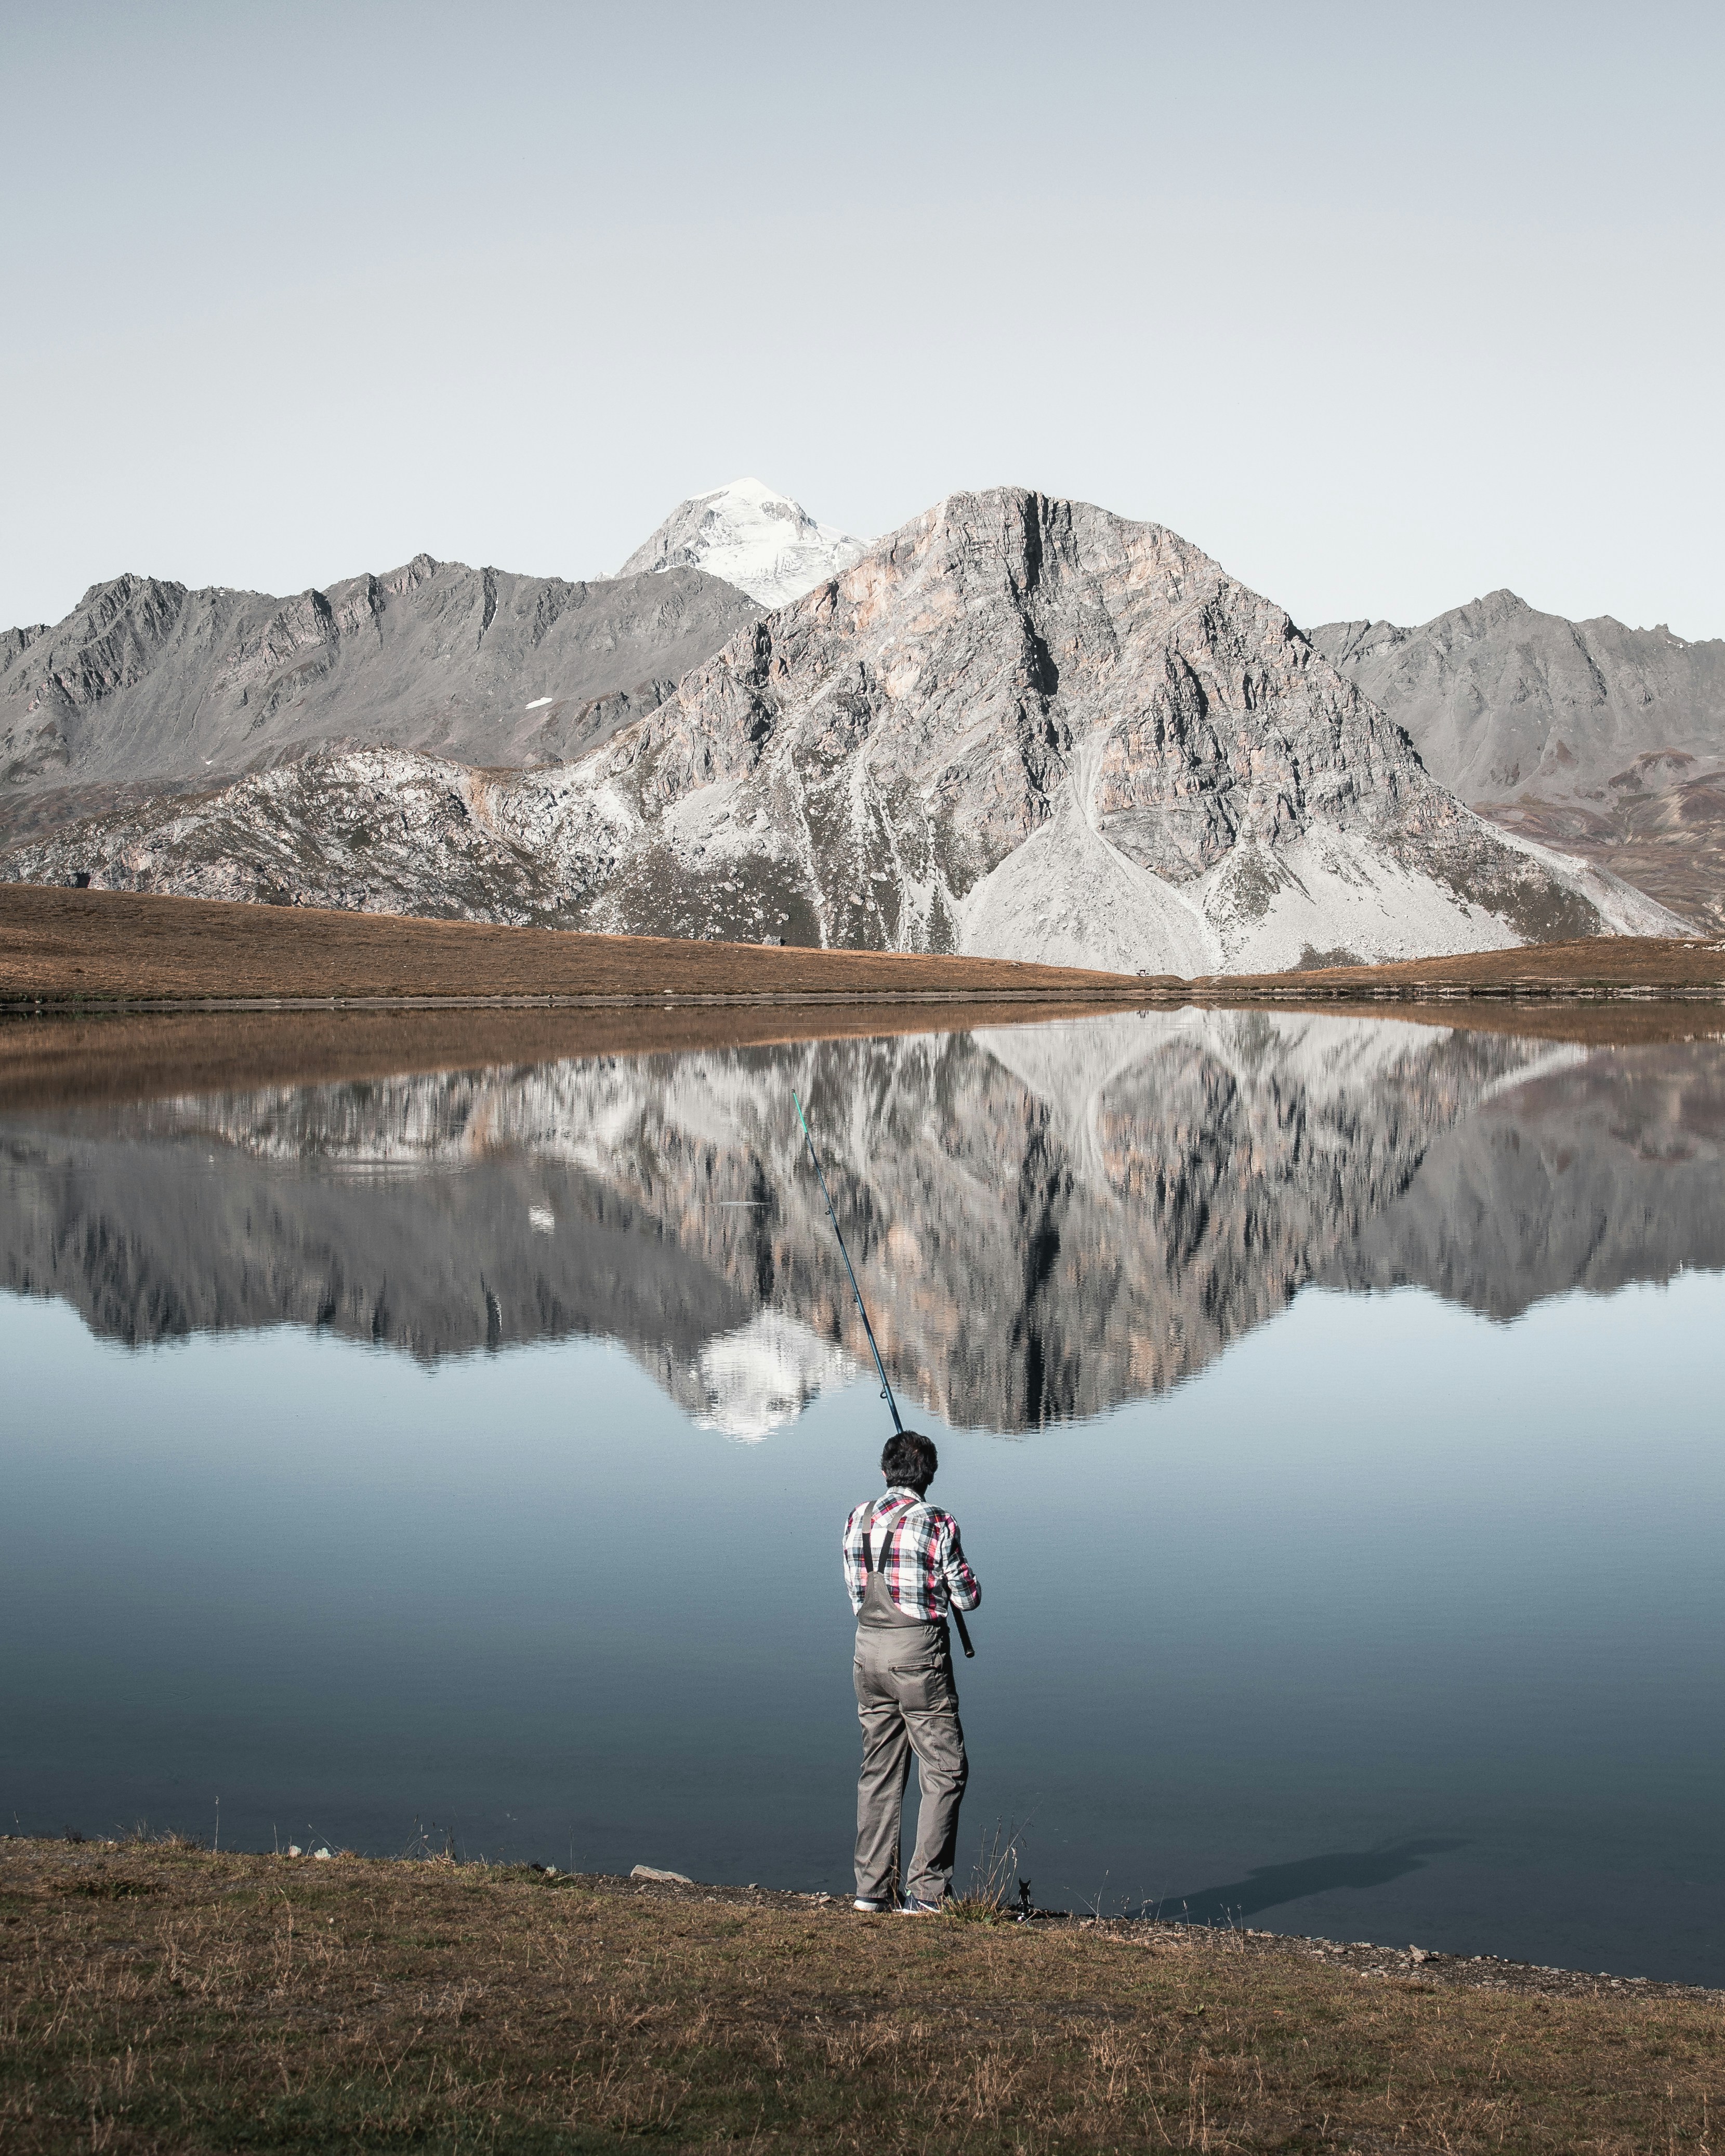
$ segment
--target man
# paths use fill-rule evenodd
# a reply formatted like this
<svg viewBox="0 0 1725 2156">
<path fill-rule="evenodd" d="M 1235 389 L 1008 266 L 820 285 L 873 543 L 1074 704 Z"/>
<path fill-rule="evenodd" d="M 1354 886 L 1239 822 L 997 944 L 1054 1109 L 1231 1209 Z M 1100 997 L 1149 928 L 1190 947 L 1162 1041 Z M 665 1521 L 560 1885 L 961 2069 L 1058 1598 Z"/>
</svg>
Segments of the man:
<svg viewBox="0 0 1725 2156">
<path fill-rule="evenodd" d="M 903 1799 L 913 1749 L 919 1764 L 920 1804 L 916 1846 L 901 1913 L 936 1914 L 951 1892 L 959 1808 L 968 1773 L 946 1620 L 948 1609 L 973 1610 L 979 1605 L 980 1587 L 963 1557 L 957 1521 L 923 1500 L 938 1466 L 936 1446 L 919 1432 L 900 1431 L 887 1442 L 880 1460 L 887 1486 L 884 1497 L 860 1505 L 848 1517 L 843 1538 L 844 1575 L 858 1620 L 854 1676 L 863 1738 L 855 1856 L 856 1911 L 879 1914 L 893 1907 Z"/>
</svg>

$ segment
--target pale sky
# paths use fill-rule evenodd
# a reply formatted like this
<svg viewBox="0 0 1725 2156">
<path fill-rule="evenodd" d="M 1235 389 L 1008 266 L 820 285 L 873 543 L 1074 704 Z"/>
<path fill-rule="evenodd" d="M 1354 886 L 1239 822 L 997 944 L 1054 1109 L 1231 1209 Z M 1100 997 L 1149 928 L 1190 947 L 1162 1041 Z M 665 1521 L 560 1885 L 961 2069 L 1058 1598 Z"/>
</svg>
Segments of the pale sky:
<svg viewBox="0 0 1725 2156">
<path fill-rule="evenodd" d="M 1014 481 L 1169 524 L 1307 624 L 1361 613 L 1415 622 L 1501 584 L 1552 610 L 1725 635 L 1725 11 L 1712 6 L 1082 5 L 553 5 L 159 0 L 153 6 L 4 2 L 0 213 L 6 245 L 0 626 L 60 618 L 90 583 L 127 570 L 287 593 L 429 552 L 528 572 L 582 577 L 614 568 L 682 496 L 754 474 L 850 531 L 883 533 L 955 489 Z"/>
</svg>

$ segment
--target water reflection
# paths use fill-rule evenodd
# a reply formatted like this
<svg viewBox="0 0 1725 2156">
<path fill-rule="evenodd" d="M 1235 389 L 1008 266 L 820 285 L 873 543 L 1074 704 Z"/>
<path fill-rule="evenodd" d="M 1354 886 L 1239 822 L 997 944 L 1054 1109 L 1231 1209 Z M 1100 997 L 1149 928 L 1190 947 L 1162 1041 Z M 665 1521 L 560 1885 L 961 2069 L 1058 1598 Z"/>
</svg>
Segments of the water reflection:
<svg viewBox="0 0 1725 2156">
<path fill-rule="evenodd" d="M 1358 1290 L 1414 1283 L 1500 1318 L 1574 1286 L 1600 1290 L 1725 1263 L 1725 1060 L 1705 1044 L 1594 1050 L 1363 1019 L 1193 1012 L 1127 1015 L 1012 1029 L 591 1060 L 247 1091 L 9 1118 L 0 1127 L 0 1286 L 67 1300 L 95 1332 L 138 1345 L 199 1331 L 295 1324 L 327 1328 L 432 1359 L 584 1332 L 619 1337 L 689 1414 L 737 1437 L 758 1437 L 855 1373 L 865 1349 L 790 1107 L 793 1085 L 809 1103 L 895 1384 L 957 1425 L 1015 1431 L 1096 1414 L 1192 1375 L 1312 1282 Z"/>
</svg>

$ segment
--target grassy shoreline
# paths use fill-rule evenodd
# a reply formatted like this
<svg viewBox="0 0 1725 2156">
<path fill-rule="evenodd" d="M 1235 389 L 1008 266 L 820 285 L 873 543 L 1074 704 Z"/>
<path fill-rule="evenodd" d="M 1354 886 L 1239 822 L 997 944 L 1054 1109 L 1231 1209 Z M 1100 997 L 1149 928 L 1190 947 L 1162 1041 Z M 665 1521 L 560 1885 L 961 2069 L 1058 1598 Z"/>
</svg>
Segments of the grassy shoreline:
<svg viewBox="0 0 1725 2156">
<path fill-rule="evenodd" d="M 1127 2148 L 1709 2151 L 1725 2095 L 1725 1994 L 1236 1933 L 1140 1923 L 867 1919 L 823 1897 L 537 1874 L 524 1867 L 210 1853 L 178 1843 L 83 1844 L 0 1842 L 0 2145 L 13 2151 L 377 2148 L 568 2152 L 735 2147 L 1033 2152 Z"/>
<path fill-rule="evenodd" d="M 19 1009 L 372 1006 L 477 1007 L 810 1006 L 822 1004 L 1179 1004 L 1193 1002 L 1608 1002 L 1625 998 L 1710 1003 L 1725 998 L 1725 943 L 1620 937 L 1372 965 L 1316 966 L 1292 973 L 1178 978 L 953 956 L 688 941 L 58 887 L 0 883 L 0 1007 Z"/>
</svg>

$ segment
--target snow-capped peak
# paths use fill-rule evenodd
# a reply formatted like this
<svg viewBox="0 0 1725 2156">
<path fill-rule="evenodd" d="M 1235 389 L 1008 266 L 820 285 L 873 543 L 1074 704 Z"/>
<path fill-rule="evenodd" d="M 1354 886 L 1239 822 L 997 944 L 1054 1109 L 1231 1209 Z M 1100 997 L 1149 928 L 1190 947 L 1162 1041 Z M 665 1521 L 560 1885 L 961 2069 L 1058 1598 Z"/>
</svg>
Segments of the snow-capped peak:
<svg viewBox="0 0 1725 2156">
<path fill-rule="evenodd" d="M 860 557 L 870 542 L 816 522 L 799 504 L 752 478 L 743 478 L 710 493 L 683 501 L 624 564 L 618 574 L 630 575 L 691 566 L 729 583 L 771 608 L 788 604 Z"/>
</svg>

